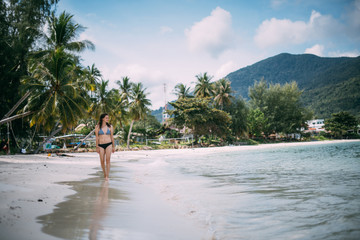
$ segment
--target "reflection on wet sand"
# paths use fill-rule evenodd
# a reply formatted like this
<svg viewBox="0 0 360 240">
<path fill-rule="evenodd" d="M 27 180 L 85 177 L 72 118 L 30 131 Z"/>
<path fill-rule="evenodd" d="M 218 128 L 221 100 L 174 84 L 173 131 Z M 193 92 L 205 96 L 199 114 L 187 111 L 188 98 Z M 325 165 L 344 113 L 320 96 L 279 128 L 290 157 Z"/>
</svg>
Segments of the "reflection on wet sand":
<svg viewBox="0 0 360 240">
<path fill-rule="evenodd" d="M 108 203 L 109 203 L 108 199 L 109 181 L 103 181 L 100 193 L 96 201 L 95 201 L 93 213 L 91 220 L 91 222 L 89 234 L 89 239 L 94 240 L 96 240 L 98 232 L 101 227 L 101 220 L 105 217 L 106 213 L 106 209 L 108 208 Z"/>
<path fill-rule="evenodd" d="M 104 182 L 97 177 L 78 182 L 64 182 L 63 184 L 70 185 L 72 189 L 76 191 L 76 194 L 67 197 L 68 200 L 58 204 L 52 213 L 38 217 L 38 222 L 43 225 L 42 230 L 45 233 L 63 239 L 85 239 L 87 235 L 91 239 L 97 239 L 98 232 L 101 230 L 101 221 L 106 216 L 108 208 L 112 200 L 128 200 L 126 193 L 119 191 L 118 189 L 109 187 L 109 182 Z"/>
</svg>

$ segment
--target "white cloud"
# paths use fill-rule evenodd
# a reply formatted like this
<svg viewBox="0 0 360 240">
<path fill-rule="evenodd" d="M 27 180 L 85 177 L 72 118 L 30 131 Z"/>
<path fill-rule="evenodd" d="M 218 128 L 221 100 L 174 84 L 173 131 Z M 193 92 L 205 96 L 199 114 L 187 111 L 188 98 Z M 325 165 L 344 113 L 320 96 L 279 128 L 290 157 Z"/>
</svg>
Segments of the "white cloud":
<svg viewBox="0 0 360 240">
<path fill-rule="evenodd" d="M 173 32 L 173 29 L 170 27 L 166 26 L 162 26 L 160 29 L 160 33 L 163 34 L 165 34 Z"/>
<path fill-rule="evenodd" d="M 231 26 L 232 22 L 230 13 L 219 7 L 218 7 L 212 11 L 210 16 L 206 17 L 199 22 L 194 23 L 190 29 L 185 29 L 185 34 L 187 38 L 188 45 L 191 51 L 204 51 L 210 53 L 213 57 L 217 57 L 226 50 L 233 47 L 233 31 Z"/>
<path fill-rule="evenodd" d="M 214 80 L 216 80 L 220 79 L 224 77 L 230 73 L 234 71 L 239 69 L 239 66 L 232 61 L 229 61 L 220 66 L 220 67 L 216 72 L 214 76 Z"/>
<path fill-rule="evenodd" d="M 333 52 L 329 52 L 329 56 L 332 57 L 356 57 L 360 56 L 360 52 L 359 50 L 355 50 L 353 51 L 343 52 L 337 51 Z"/>
<path fill-rule="evenodd" d="M 287 19 L 281 20 L 276 19 L 275 17 L 270 20 L 265 20 L 260 26 L 257 30 L 257 33 L 254 39 L 257 45 L 263 48 L 269 47 L 274 45 L 278 45 L 289 42 L 297 44 L 304 41 L 305 37 L 303 33 L 306 32 L 306 24 L 303 22 L 297 21 L 299 22 L 293 22 Z"/>
<path fill-rule="evenodd" d="M 316 55 L 321 57 L 325 55 L 323 54 L 324 48 L 324 46 L 322 45 L 317 44 L 313 46 L 314 47 L 308 48 L 305 50 L 305 53 L 312 54 Z"/>
<path fill-rule="evenodd" d="M 343 31 L 343 27 L 334 19 L 330 16 L 325 15 L 321 15 L 320 13 L 313 10 L 311 14 L 310 18 L 308 22 L 300 21 L 292 21 L 288 19 L 280 19 L 272 18 L 272 19 L 263 21 L 259 27 L 258 26 L 257 32 L 254 38 L 255 43 L 261 48 L 265 48 L 278 45 L 284 46 L 285 45 L 292 45 L 301 44 L 306 42 L 324 38 L 332 36 L 336 36 Z"/>
<path fill-rule="evenodd" d="M 158 109 L 159 107 L 164 105 L 165 97 L 163 84 L 166 83 L 168 89 L 170 89 L 175 86 L 175 79 L 169 79 L 163 72 L 145 67 L 145 66 L 135 63 L 131 64 L 118 64 L 115 68 L 109 69 L 108 67 L 104 66 L 100 68 L 103 75 L 110 79 L 109 84 L 109 88 L 119 88 L 115 81 L 123 79 L 122 77 L 128 76 L 132 82 L 137 83 L 141 82 L 146 90 L 147 95 L 148 99 L 150 99 L 152 104 L 151 109 Z M 169 94 L 169 90 L 167 92 L 167 100 L 173 100 L 171 95 Z"/>
</svg>

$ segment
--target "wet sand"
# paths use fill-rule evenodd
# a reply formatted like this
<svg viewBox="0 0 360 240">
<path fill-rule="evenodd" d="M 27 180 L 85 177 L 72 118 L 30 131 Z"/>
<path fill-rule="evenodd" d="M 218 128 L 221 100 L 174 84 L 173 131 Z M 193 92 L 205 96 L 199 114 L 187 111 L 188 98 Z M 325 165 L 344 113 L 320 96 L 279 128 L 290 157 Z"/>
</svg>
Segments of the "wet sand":
<svg viewBox="0 0 360 240">
<path fill-rule="evenodd" d="M 339 141 L 287 143 L 248 146 L 168 150 L 137 151 L 129 152 L 116 152 L 112 158 L 112 169 L 109 182 L 104 182 L 97 153 L 72 153 L 70 157 L 48 156 L 44 154 L 28 155 L 0 156 L 0 239 L 106 239 L 106 233 L 112 233 L 122 239 L 211 239 L 211 235 L 204 227 L 193 223 L 189 217 L 175 213 L 168 204 L 144 184 L 138 181 L 131 171 L 126 170 L 121 166 L 123 161 L 135 161 L 139 159 L 161 158 L 162 156 L 208 154 L 219 152 L 235 151 L 260 148 L 275 148 L 279 146 L 292 146 L 333 143 Z"/>
</svg>

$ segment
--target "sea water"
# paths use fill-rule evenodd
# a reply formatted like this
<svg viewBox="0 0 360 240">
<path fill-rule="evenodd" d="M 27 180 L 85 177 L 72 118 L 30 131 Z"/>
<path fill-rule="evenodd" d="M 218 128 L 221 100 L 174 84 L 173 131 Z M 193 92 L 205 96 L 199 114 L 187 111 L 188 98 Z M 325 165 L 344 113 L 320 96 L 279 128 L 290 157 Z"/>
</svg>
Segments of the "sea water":
<svg viewBox="0 0 360 240">
<path fill-rule="evenodd" d="M 270 148 L 225 152 L 210 154 L 205 153 L 156 159 L 152 161 L 142 161 L 133 164 L 133 168 L 139 178 L 164 198 L 178 212 L 205 225 L 213 238 L 218 239 L 360 239 L 360 142 L 296 146 L 274 146 Z"/>
<path fill-rule="evenodd" d="M 271 145 L 271 148 L 233 148 L 236 150 L 219 152 L 194 150 L 192 154 L 161 154 L 147 157 L 145 153 L 132 159 L 117 161 L 114 156 L 110 182 L 106 188 L 100 187 L 93 191 L 85 190 L 99 184 L 99 175 L 83 183 L 77 193 L 69 198 L 67 206 L 58 206 L 57 212 L 63 209 L 63 213 L 58 215 L 66 218 L 69 208 L 87 199 L 88 209 L 96 209 L 87 215 L 79 214 L 85 218 L 79 221 L 84 227 L 77 233 L 72 235 L 74 239 L 152 239 L 156 240 L 181 239 L 360 239 L 360 142 L 337 143 L 295 146 Z M 50 214 L 39 219 L 44 219 L 44 233 L 63 238 L 72 238 L 54 234 L 56 219 Z M 105 206 L 102 202 L 110 203 Z M 75 225 L 70 223 L 69 228 Z"/>
</svg>

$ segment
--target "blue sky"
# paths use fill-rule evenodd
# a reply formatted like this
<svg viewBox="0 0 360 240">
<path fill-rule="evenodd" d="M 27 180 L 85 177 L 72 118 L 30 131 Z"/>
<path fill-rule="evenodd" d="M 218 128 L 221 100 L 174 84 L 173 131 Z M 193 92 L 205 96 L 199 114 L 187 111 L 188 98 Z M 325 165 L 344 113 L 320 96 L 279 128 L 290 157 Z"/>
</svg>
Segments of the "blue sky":
<svg viewBox="0 0 360 240">
<path fill-rule="evenodd" d="M 109 88 L 117 88 L 115 82 L 126 75 L 134 82 L 142 82 L 146 88 L 154 110 L 165 104 L 164 84 L 166 84 L 166 100 L 173 100 L 177 97 L 173 93 L 176 83 L 183 83 L 194 89 L 197 74 L 206 72 L 217 80 L 238 69 L 252 64 L 269 57 L 285 52 L 296 54 L 311 53 L 323 57 L 360 56 L 360 0 L 255 0 L 251 1 L 239 0 L 110 0 L 97 1 L 60 0 L 56 12 L 66 11 L 74 15 L 74 21 L 88 28 L 80 35 L 80 39 L 89 39 L 96 45 L 96 51 L 88 51 L 82 54 L 84 66 L 95 64 L 101 72 L 105 80 L 109 80 Z"/>
</svg>

